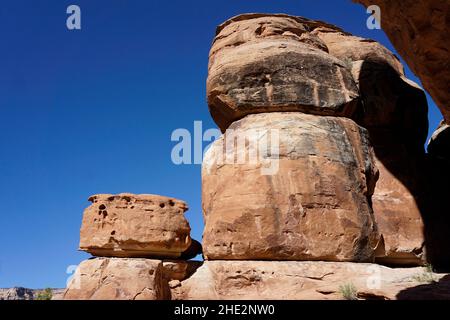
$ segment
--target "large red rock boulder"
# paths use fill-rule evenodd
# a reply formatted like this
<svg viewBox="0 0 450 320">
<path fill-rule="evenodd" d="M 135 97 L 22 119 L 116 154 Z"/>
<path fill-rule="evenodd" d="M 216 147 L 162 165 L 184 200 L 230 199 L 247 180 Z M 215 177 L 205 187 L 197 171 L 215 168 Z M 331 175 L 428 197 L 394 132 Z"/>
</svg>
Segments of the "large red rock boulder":
<svg viewBox="0 0 450 320">
<path fill-rule="evenodd" d="M 374 258 L 374 250 L 377 245 L 378 238 L 370 202 L 378 174 L 366 131 L 347 118 L 324 117 L 292 112 L 288 113 L 269 113 L 249 115 L 233 123 L 222 138 L 216 141 L 206 153 L 202 169 L 202 196 L 205 224 L 203 240 L 203 251 L 205 259 L 292 260 L 370 261 Z M 270 137 L 270 148 L 257 150 L 260 156 L 244 163 L 233 162 L 241 156 L 252 155 L 255 151 L 253 146 Z M 235 145 L 230 136 L 234 132 L 244 143 Z M 279 139 L 272 139 L 276 132 Z M 271 149 L 275 145 L 280 147 L 276 150 Z M 263 172 L 270 167 L 271 171 Z"/>
<path fill-rule="evenodd" d="M 425 262 L 426 257 L 423 215 L 427 210 L 424 206 L 425 176 L 423 165 L 425 155 L 423 146 L 428 133 L 427 102 L 423 90 L 416 84 L 405 77 L 403 67 L 397 57 L 381 44 L 372 40 L 358 37 L 330 28 L 320 27 L 311 32 L 320 38 L 327 45 L 330 54 L 350 64 L 353 76 L 359 90 L 361 103 L 354 116 L 355 121 L 368 130 L 372 146 L 374 147 L 376 163 L 380 174 L 372 199 L 372 204 L 378 228 L 383 241 L 377 252 L 377 262 L 399 265 L 419 265 Z"/>
<path fill-rule="evenodd" d="M 302 111 L 322 115 L 352 116 L 358 102 L 358 91 L 349 69 L 344 62 L 329 54 L 326 45 L 316 36 L 308 31 L 325 23 L 302 18 L 282 15 L 266 15 L 248 14 L 233 18 L 218 27 L 217 34 L 210 52 L 209 70 L 207 84 L 208 103 L 212 117 L 223 131 L 234 121 L 253 113 L 284 111 Z"/>
</svg>

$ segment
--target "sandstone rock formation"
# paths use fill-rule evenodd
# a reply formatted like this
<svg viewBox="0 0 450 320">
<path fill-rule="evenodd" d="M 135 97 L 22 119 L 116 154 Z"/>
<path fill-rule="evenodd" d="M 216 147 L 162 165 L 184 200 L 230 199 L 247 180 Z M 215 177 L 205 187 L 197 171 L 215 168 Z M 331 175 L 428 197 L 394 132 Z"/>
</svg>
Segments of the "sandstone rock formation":
<svg viewBox="0 0 450 320">
<path fill-rule="evenodd" d="M 344 299 L 341 287 L 347 285 L 352 285 L 355 290 L 355 298 L 363 300 L 424 299 L 450 299 L 450 279 L 448 275 L 431 273 L 424 268 L 390 268 L 374 264 L 362 263 L 329 262 L 264 261 L 205 261 L 194 274 L 187 276 L 183 281 L 175 281 L 171 288 L 171 297 L 175 300 L 206 300 L 210 299 L 227 300 L 239 300 L 256 299 L 281 300 L 285 299 L 298 300 L 339 300 Z"/>
<path fill-rule="evenodd" d="M 420 265 L 430 260 L 435 266 L 450 265 L 449 219 L 445 201 L 429 201 L 434 197 L 445 200 L 449 187 L 442 187 L 450 179 L 448 151 L 449 140 L 448 127 L 444 123 L 430 141 L 428 155 L 423 149 L 428 127 L 426 98 L 421 88 L 405 77 L 402 65 L 392 53 L 377 42 L 353 36 L 334 26 L 322 22 L 283 15 L 245 14 L 230 19 L 218 27 L 210 56 L 207 86 L 208 102 L 212 116 L 224 133 L 206 152 L 202 168 L 202 201 L 205 224 L 203 239 L 204 262 L 186 261 L 202 251 L 202 245 L 191 238 L 189 225 L 184 217 L 187 206 L 184 202 L 170 198 L 150 195 L 99 195 L 91 197 L 92 205 L 85 211 L 81 232 L 80 249 L 106 257 L 90 259 L 81 263 L 64 294 L 63 299 L 184 299 L 344 299 L 343 286 L 351 286 L 351 299 L 450 299 L 450 275 L 433 273 L 429 268 L 393 268 L 365 262 L 375 262 L 392 265 Z"/>
<path fill-rule="evenodd" d="M 233 122 L 248 114 L 278 111 L 302 111 L 322 115 L 331 115 L 352 116 L 357 104 L 358 91 L 350 72 L 343 61 L 328 54 L 326 45 L 316 36 L 308 31 L 322 24 L 315 21 L 292 16 L 247 14 L 233 18 L 218 27 L 216 37 L 210 53 L 209 71 L 207 85 L 208 104 L 213 118 L 223 132 Z"/>
<path fill-rule="evenodd" d="M 190 235 L 190 227 L 183 214 L 188 208 L 185 202 L 172 198 L 154 195 L 135 195 L 125 193 L 117 195 L 96 195 L 88 198 L 93 204 L 85 210 L 80 235 L 80 249 L 88 252 L 96 256 L 123 257 L 156 257 L 177 258 L 190 248 L 192 241 Z M 193 252 L 188 255 L 192 257 L 201 252 L 196 244 Z"/>
<path fill-rule="evenodd" d="M 193 300 L 232 299 L 241 300 L 256 299 L 260 300 L 269 299 L 274 300 L 287 299 L 310 300 L 340 300 L 344 298 L 341 286 L 353 285 L 355 298 L 362 300 L 421 299 L 450 299 L 450 279 L 448 274 L 436 274 L 425 268 L 390 268 L 374 264 L 363 263 L 305 261 L 209 261 L 202 262 L 173 260 L 167 261 L 133 258 L 96 258 L 82 262 L 63 295 L 64 300 L 158 300 L 162 299 L 181 300 Z"/>
<path fill-rule="evenodd" d="M 377 261 L 390 264 L 411 265 L 422 265 L 426 258 L 423 213 L 430 210 L 424 204 L 426 179 L 423 169 L 425 158 L 423 145 L 428 132 L 427 103 L 423 90 L 416 84 L 405 77 L 403 66 L 395 55 L 376 41 L 354 36 L 334 26 L 298 17 L 271 15 L 246 14 L 232 18 L 218 27 L 217 34 L 210 53 L 208 85 L 208 101 L 212 116 L 221 129 L 229 128 L 234 129 L 232 122 L 248 114 L 295 110 L 316 115 L 324 114 L 349 117 L 368 130 L 375 153 L 375 162 L 381 174 L 373 195 L 368 194 L 369 212 L 373 208 L 376 224 L 382 240 L 375 253 Z M 305 56 L 298 60 L 302 65 L 301 71 L 290 67 L 295 64 L 283 55 L 297 45 L 315 54 L 320 51 L 320 60 L 337 59 L 341 68 L 350 74 L 357 90 L 352 103 L 344 103 L 349 112 L 321 112 L 312 104 L 299 103 L 296 109 L 285 108 L 286 104 L 292 106 L 292 96 L 277 95 L 275 99 L 255 99 L 273 92 L 272 87 L 267 91 L 267 81 L 259 81 L 266 70 L 290 70 L 301 78 L 318 79 L 311 75 L 318 70 L 317 57 Z M 248 185 L 256 184 L 252 189 L 254 193 L 261 192 L 260 197 L 266 200 L 239 202 L 233 207 L 215 201 L 222 193 L 232 201 L 242 198 L 232 193 L 231 182 L 232 173 L 220 173 L 226 170 L 232 172 L 231 166 L 220 166 L 217 181 L 212 188 L 206 181 L 206 202 L 204 206 L 206 226 L 204 239 L 206 256 L 213 260 L 216 254 L 211 255 L 211 239 L 216 237 L 215 251 L 230 252 L 241 245 L 233 239 L 242 231 L 229 230 L 230 222 L 219 221 L 227 231 L 217 230 L 221 237 L 213 236 L 208 211 L 212 205 L 225 216 L 241 209 L 241 215 L 246 215 L 249 207 L 256 211 L 266 208 L 271 201 L 264 193 L 267 188 L 261 188 L 256 172 L 249 177 L 251 171 L 247 166 L 233 167 L 238 177 L 245 177 Z M 287 77 L 282 81 L 278 90 L 285 92 L 300 92 L 301 97 L 308 97 L 309 91 L 296 91 L 308 86 L 301 82 L 296 82 L 293 76 L 285 73 Z M 264 48 L 278 41 L 289 45 L 270 48 L 269 50 L 280 59 L 268 59 Z M 319 100 L 332 105 L 335 101 L 332 97 L 321 94 L 319 89 Z M 290 176 L 296 165 L 290 167 L 281 175 Z M 247 120 L 246 128 L 262 127 Z M 271 255 L 266 249 L 265 254 L 258 254 L 251 248 L 257 258 Z M 273 221 L 260 229 L 272 230 Z M 269 238 L 265 241 L 275 246 L 281 240 L 275 242 Z M 324 145 L 318 155 L 330 146 Z M 304 163 L 302 170 L 312 166 Z M 208 198 L 208 193 L 215 196 L 214 200 Z M 273 189 L 286 187 L 274 185 Z M 317 205 L 325 205 L 321 199 Z M 269 121 L 265 128 L 271 129 Z M 242 223 L 238 220 L 230 225 Z M 245 151 L 235 150 L 238 154 Z M 286 91 L 286 82 L 290 87 Z M 335 181 L 337 187 L 341 181 Z M 259 208 L 254 202 L 261 204 Z M 225 237 L 226 241 L 220 242 Z"/>
<path fill-rule="evenodd" d="M 450 2 L 446 0 L 430 0 L 424 1 L 408 0 L 400 1 L 378 0 L 353 0 L 366 6 L 379 5 L 381 12 L 381 26 L 399 53 L 409 65 L 414 73 L 420 78 L 422 83 L 439 107 L 444 116 L 446 123 L 450 124 L 450 92 L 449 88 L 450 78 L 450 43 L 448 39 L 448 30 L 450 30 Z"/>
<path fill-rule="evenodd" d="M 271 133 L 267 129 L 279 132 L 279 151 L 272 155 L 276 170 L 267 175 L 260 174 L 265 159 L 259 159 L 253 163 L 236 164 L 224 162 L 223 149 L 231 132 L 227 131 L 223 137 L 215 142 L 205 155 L 202 171 L 203 205 L 205 224 L 203 250 L 205 259 L 307 260 L 356 261 L 369 261 L 373 258 L 378 239 L 369 202 L 378 176 L 366 131 L 349 119 L 333 117 L 324 117 L 291 112 L 287 113 L 268 113 L 249 115 L 231 125 L 230 130 L 239 130 L 237 136 L 244 137 L 249 141 L 230 150 L 250 155 L 250 148 Z M 255 135 L 251 130 L 261 132 Z"/>
<path fill-rule="evenodd" d="M 63 296 L 64 300 L 157 300 L 164 299 L 163 265 L 161 260 L 119 258 L 97 258 L 83 261 L 77 269 L 68 286 Z"/>
<path fill-rule="evenodd" d="M 380 177 L 376 185 L 372 201 L 374 213 L 378 228 L 383 240 L 377 254 L 377 261 L 390 264 L 418 265 L 425 261 L 425 247 L 424 226 L 422 216 L 424 209 L 421 205 L 425 182 L 422 167 L 425 155 L 423 146 L 428 132 L 427 103 L 423 90 L 416 84 L 405 77 L 403 67 L 395 56 L 382 45 L 374 41 L 353 36 L 343 32 L 328 28 L 317 28 L 312 33 L 317 35 L 327 46 L 330 54 L 351 64 L 352 73 L 361 95 L 361 104 L 356 113 L 354 119 L 369 132 L 371 143 L 374 148 L 377 167 L 380 173 Z"/>
</svg>

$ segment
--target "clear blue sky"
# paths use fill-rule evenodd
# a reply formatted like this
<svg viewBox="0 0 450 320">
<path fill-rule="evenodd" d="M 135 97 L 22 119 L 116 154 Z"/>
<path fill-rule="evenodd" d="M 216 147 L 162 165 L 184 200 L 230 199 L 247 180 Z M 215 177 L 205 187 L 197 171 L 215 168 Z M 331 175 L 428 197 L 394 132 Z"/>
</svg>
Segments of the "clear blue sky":
<svg viewBox="0 0 450 320">
<path fill-rule="evenodd" d="M 354 34 L 375 39 L 394 50 L 382 30 L 367 30 L 365 8 L 348 0 L 257 0 L 208 1 L 90 0 L 55 1 L 51 0 L 11 0 L 0 3 L 0 204 L 0 287 L 23 286 L 36 288 L 45 287 L 64 287 L 67 277 L 66 268 L 87 258 L 88 254 L 77 251 L 82 213 L 92 193 L 152 193 L 171 196 L 187 201 L 191 209 L 187 213 L 195 238 L 200 240 L 203 226 L 201 210 L 201 181 L 199 165 L 177 166 L 171 163 L 170 152 L 175 143 L 169 139 L 175 128 L 186 128 L 192 131 L 194 120 L 202 120 L 204 129 L 215 127 L 206 106 L 205 85 L 209 49 L 217 25 L 233 15 L 250 12 L 285 13 L 323 20 L 340 26 Z M 82 31 L 68 31 L 66 27 L 66 7 L 71 4 L 80 5 L 82 13 Z M 435 129 L 441 117 L 433 102 L 428 98 L 430 109 L 430 129 Z M 419 83 L 417 78 L 407 69 L 407 76 Z"/>
</svg>

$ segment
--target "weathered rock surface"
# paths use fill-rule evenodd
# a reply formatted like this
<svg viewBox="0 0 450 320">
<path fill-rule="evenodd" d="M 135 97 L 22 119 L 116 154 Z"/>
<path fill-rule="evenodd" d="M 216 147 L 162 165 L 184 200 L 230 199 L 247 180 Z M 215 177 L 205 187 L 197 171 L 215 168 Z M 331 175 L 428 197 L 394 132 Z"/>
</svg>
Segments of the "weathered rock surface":
<svg viewBox="0 0 450 320">
<path fill-rule="evenodd" d="M 407 79 L 393 67 L 388 59 L 359 60 L 353 63 L 353 73 L 361 94 L 362 107 L 355 118 L 358 123 L 368 129 L 371 142 L 375 152 L 376 165 L 380 173 L 380 177 L 376 185 L 372 201 L 375 218 L 384 245 L 377 253 L 377 261 L 385 263 L 401 265 L 422 265 L 426 259 L 423 215 L 426 210 L 422 205 L 424 194 L 425 179 L 422 165 L 425 155 L 423 146 L 428 132 L 427 103 L 425 95 L 418 85 Z"/>
<path fill-rule="evenodd" d="M 365 129 L 358 126 L 350 119 L 333 117 L 324 117 L 292 112 L 288 113 L 270 113 L 249 115 L 231 125 L 229 129 L 240 130 L 237 134 L 240 138 L 246 137 L 247 143 L 234 146 L 228 143 L 231 131 L 215 142 L 205 155 L 202 170 L 202 196 L 205 225 L 203 240 L 203 250 L 205 259 L 283 260 L 371 261 L 374 257 L 374 250 L 378 242 L 378 238 L 369 201 L 374 189 L 377 175 L 372 152 Z M 225 161 L 230 154 L 223 155 L 224 144 L 233 146 L 225 151 L 232 155 L 234 151 L 240 155 L 251 154 L 253 147 L 276 131 L 279 135 L 279 151 L 259 149 L 261 157 L 241 164 Z M 271 167 L 277 169 L 266 175 L 262 174 L 261 168 L 267 166 L 268 160 Z M 276 140 L 272 140 L 271 144 L 278 144 Z"/>
<path fill-rule="evenodd" d="M 377 261 L 390 264 L 403 265 L 421 265 L 425 259 L 424 236 L 422 214 L 425 210 L 421 205 L 424 186 L 423 173 L 421 167 L 425 155 L 423 146 L 428 133 L 427 102 L 423 90 L 416 84 L 404 76 L 403 67 L 399 61 L 387 48 L 372 40 L 358 37 L 331 28 L 321 27 L 315 29 L 312 33 L 318 36 L 327 46 L 330 54 L 348 63 L 351 67 L 352 73 L 360 93 L 361 103 L 354 117 L 357 123 L 367 129 L 375 152 L 376 162 L 380 175 L 372 200 L 373 209 L 378 228 L 383 241 L 377 252 Z"/>
<path fill-rule="evenodd" d="M 26 288 L 20 287 L 15 287 L 13 288 L 4 288 L 0 289 L 0 300 L 33 300 L 34 296 L 34 290 Z"/>
<path fill-rule="evenodd" d="M 159 260 L 155 260 L 135 258 L 95 258 L 89 260 L 83 261 L 78 267 L 63 296 L 64 300 L 160 300 L 166 298 L 165 294 L 163 272 L 163 263 Z"/>
<path fill-rule="evenodd" d="M 378 229 L 383 240 L 377 252 L 376 262 L 392 265 L 421 265 L 426 262 L 425 241 L 423 215 L 426 210 L 422 205 L 424 195 L 424 174 L 421 170 L 423 162 L 414 157 L 402 144 L 394 142 L 390 144 L 385 142 L 382 146 L 375 146 L 376 154 L 376 165 L 380 173 L 372 199 L 372 205 Z"/>
<path fill-rule="evenodd" d="M 327 46 L 316 36 L 308 31 L 322 25 L 332 28 L 327 24 L 298 17 L 280 15 L 246 14 L 231 19 L 218 27 L 217 34 L 210 52 L 209 72 L 207 83 L 208 103 L 212 117 L 223 132 L 233 122 L 248 114 L 281 111 L 300 111 L 322 115 L 337 115 L 351 117 L 355 110 L 358 99 L 358 91 L 349 69 L 344 62 L 328 54 Z"/>
<path fill-rule="evenodd" d="M 349 64 L 359 61 L 375 64 L 388 65 L 400 75 L 404 75 L 404 69 L 400 61 L 394 54 L 381 44 L 373 40 L 356 36 L 339 29 L 323 26 L 314 29 L 311 33 L 312 35 L 317 37 L 325 44 L 328 49 L 329 54 Z"/>
<path fill-rule="evenodd" d="M 344 299 L 340 286 L 353 285 L 355 289 L 355 298 L 362 299 L 377 299 L 381 300 L 396 299 L 450 299 L 450 275 L 432 273 L 423 268 L 390 268 L 374 264 L 362 263 L 332 262 L 263 261 L 205 261 L 193 274 L 189 274 L 185 280 L 175 281 L 171 289 L 171 297 L 175 300 L 198 300 L 209 299 L 228 300 L 260 299 L 281 300 L 285 299 L 300 300 L 331 300 Z"/>
<path fill-rule="evenodd" d="M 450 123 L 450 92 L 449 88 L 450 78 L 450 43 L 448 39 L 448 32 L 450 28 L 450 2 L 446 0 L 430 0 L 424 1 L 408 0 L 400 1 L 378 0 L 353 0 L 366 6 L 379 5 L 381 12 L 381 25 L 398 52 L 408 64 L 414 73 L 417 74 L 425 88 L 439 107 L 444 116 L 446 123 Z"/>
<path fill-rule="evenodd" d="M 190 248 L 192 241 L 190 235 L 190 227 L 183 214 L 188 208 L 185 202 L 176 199 L 154 195 L 137 195 L 124 193 L 116 195 L 97 195 L 90 197 L 92 205 L 85 210 L 80 235 L 80 249 L 88 252 L 96 256 L 125 257 L 139 257 L 176 258 L 182 256 L 184 252 L 190 250 L 188 256 L 192 257 L 199 253 L 197 243 L 195 248 Z"/>
</svg>

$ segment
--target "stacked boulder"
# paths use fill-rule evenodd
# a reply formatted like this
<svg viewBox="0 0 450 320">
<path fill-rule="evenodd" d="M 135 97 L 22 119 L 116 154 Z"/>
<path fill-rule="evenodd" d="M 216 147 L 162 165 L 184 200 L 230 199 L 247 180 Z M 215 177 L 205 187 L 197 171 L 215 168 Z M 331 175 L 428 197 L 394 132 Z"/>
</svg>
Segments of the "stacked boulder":
<svg viewBox="0 0 450 320">
<path fill-rule="evenodd" d="M 93 203 L 84 211 L 80 235 L 80 249 L 90 253 L 98 258 L 86 260 L 80 264 L 64 295 L 64 299 L 138 299 L 151 300 L 168 298 L 167 281 L 164 280 L 164 264 L 171 264 L 170 259 L 177 259 L 186 260 L 194 257 L 201 252 L 201 245 L 190 237 L 190 227 L 184 215 L 188 208 L 185 202 L 172 198 L 155 195 L 137 195 L 124 193 L 116 195 L 105 194 L 95 195 L 88 199 Z"/>
<path fill-rule="evenodd" d="M 353 36 L 334 26 L 322 22 L 284 15 L 245 14 L 233 18 L 219 26 L 210 54 L 209 73 L 207 84 L 209 108 L 212 116 L 224 134 L 205 155 L 203 170 L 203 206 L 206 226 L 203 246 L 206 259 L 373 261 L 396 265 L 421 265 L 425 260 L 425 255 L 421 201 L 423 197 L 422 165 L 425 155 L 423 147 L 428 131 L 427 103 L 423 89 L 405 77 L 403 67 L 395 55 L 377 42 Z M 229 129 L 245 136 L 245 130 L 277 130 L 279 137 L 279 152 L 268 156 L 279 159 L 279 170 L 274 175 L 261 175 L 261 163 L 224 163 L 222 154 L 231 152 L 225 147 Z M 247 143 L 233 147 L 236 154 L 249 153 L 248 144 L 262 139 L 260 134 L 246 136 Z"/>
<path fill-rule="evenodd" d="M 211 115 L 223 133 L 206 151 L 202 167 L 202 202 L 205 225 L 202 246 L 190 237 L 190 228 L 184 217 L 188 205 L 176 199 L 151 195 L 98 195 L 90 198 L 92 205 L 85 211 L 81 231 L 80 248 L 98 257 L 82 262 L 64 295 L 66 299 L 341 299 L 341 285 L 355 284 L 359 299 L 449 298 L 447 293 L 442 297 L 424 287 L 424 291 L 417 290 L 424 272 L 422 268 L 402 268 L 398 266 L 419 266 L 430 260 L 450 264 L 447 253 L 449 223 L 443 202 L 429 200 L 436 194 L 443 200 L 449 187 L 436 189 L 445 183 L 450 159 L 448 154 L 449 128 L 444 122 L 429 143 L 429 155 L 423 149 L 428 129 L 427 104 L 423 90 L 405 76 L 402 65 L 394 54 L 377 42 L 357 37 L 327 23 L 287 15 L 245 14 L 230 19 L 219 26 L 211 49 L 208 69 L 207 96 Z M 444 276 L 427 271 L 426 276 L 436 282 Z M 202 251 L 205 261 L 186 261 Z"/>
</svg>

